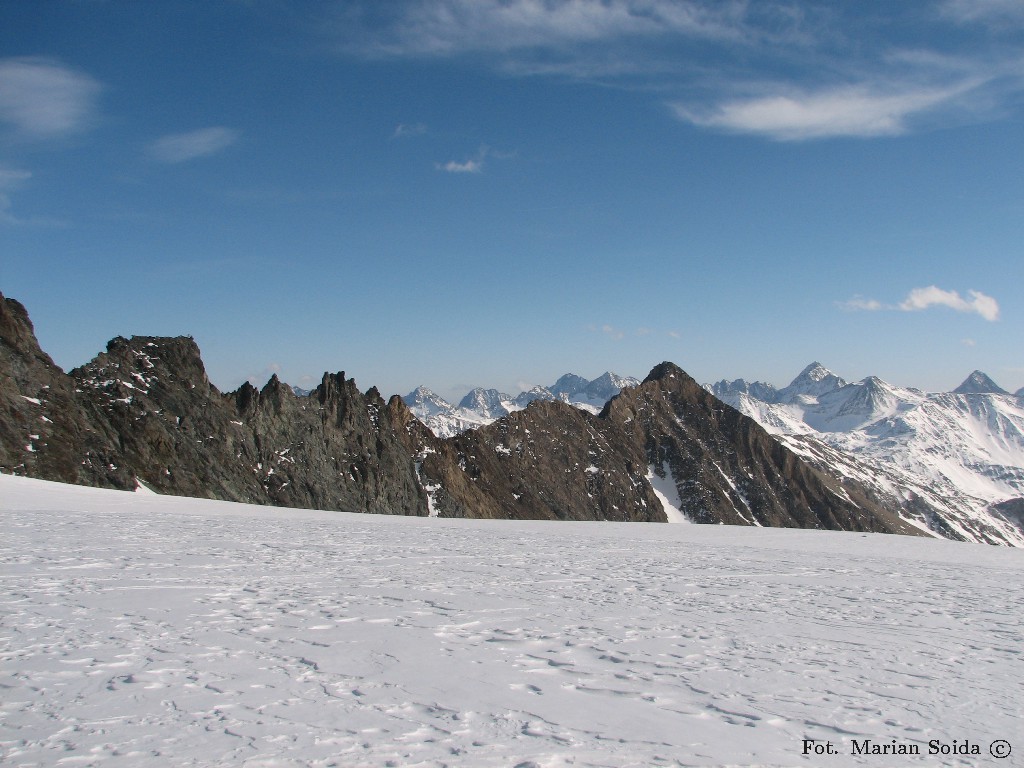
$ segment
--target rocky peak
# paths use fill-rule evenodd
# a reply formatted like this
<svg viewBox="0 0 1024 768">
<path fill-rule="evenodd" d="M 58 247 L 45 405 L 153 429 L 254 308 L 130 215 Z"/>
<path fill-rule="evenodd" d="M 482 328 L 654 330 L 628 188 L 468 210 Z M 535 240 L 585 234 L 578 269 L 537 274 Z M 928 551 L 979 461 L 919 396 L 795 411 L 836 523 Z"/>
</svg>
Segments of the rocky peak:
<svg viewBox="0 0 1024 768">
<path fill-rule="evenodd" d="M 556 393 L 551 389 L 541 386 L 535 386 L 523 392 L 516 396 L 513 402 L 518 406 L 524 408 L 534 401 L 548 401 L 559 400 L 566 401 L 569 395 L 565 393 Z"/>
<path fill-rule="evenodd" d="M 994 394 L 1005 395 L 1010 393 L 1000 387 L 986 374 L 979 370 L 975 370 L 956 388 L 952 392 L 955 394 Z"/>
<path fill-rule="evenodd" d="M 900 519 L 869 500 L 860 490 L 842 485 L 810 467 L 769 435 L 760 425 L 719 400 L 673 364 L 664 363 L 656 367 L 640 386 L 625 390 L 607 406 L 600 416 L 631 435 L 634 442 L 642 446 L 645 460 L 651 467 L 668 469 L 675 480 L 685 516 L 698 522 L 793 527 L 811 527 L 910 532 Z"/>
<path fill-rule="evenodd" d="M 403 398 L 404 402 L 411 407 L 423 410 L 425 415 L 431 413 L 449 410 L 452 408 L 451 404 L 443 398 L 428 388 L 421 385 Z"/>
<path fill-rule="evenodd" d="M 682 380 L 690 378 L 679 366 L 671 362 L 665 361 L 654 367 L 643 381 L 642 383 L 645 384 L 651 381 L 659 381 L 665 379 L 670 379 L 677 378 Z"/>
<path fill-rule="evenodd" d="M 554 396 L 564 395 L 570 397 L 586 389 L 590 382 L 581 376 L 571 373 L 566 373 L 560 377 L 552 386 L 548 388 Z"/>
<path fill-rule="evenodd" d="M 23 374 L 31 367 L 41 367 L 50 371 L 60 371 L 51 358 L 41 349 L 35 336 L 34 327 L 24 306 L 16 300 L 6 297 L 0 292 L 0 352 L 3 356 L 9 369 L 16 375 Z"/>
<path fill-rule="evenodd" d="M 74 383 L 39 346 L 32 323 L 22 303 L 0 295 L 0 471 L 74 483 L 117 485 L 127 479 L 118 469 L 119 460 L 116 448 L 97 433 L 90 419 L 88 405 L 76 393 Z M 91 451 L 95 454 L 103 453 L 102 479 L 96 478 L 82 458 Z"/>
<path fill-rule="evenodd" d="M 495 389 L 484 389 L 479 387 L 470 391 L 460 402 L 459 407 L 476 411 L 488 418 L 498 418 L 509 413 L 503 402 L 508 402 L 512 400 L 511 396 L 500 392 Z"/>
<path fill-rule="evenodd" d="M 847 384 L 845 380 L 837 376 L 816 361 L 809 365 L 785 388 L 779 392 L 779 400 L 792 399 L 801 396 L 819 397 L 839 389 Z"/>
<path fill-rule="evenodd" d="M 611 372 L 606 372 L 599 377 L 588 383 L 585 392 L 591 399 L 607 401 L 616 396 L 625 387 L 638 385 L 639 381 L 630 377 L 621 377 Z"/>
<path fill-rule="evenodd" d="M 709 391 L 721 399 L 734 398 L 740 395 L 747 395 L 768 404 L 776 402 L 778 395 L 778 391 L 773 385 L 758 381 L 748 382 L 741 378 L 730 382 L 724 379 L 705 387 Z"/>
</svg>

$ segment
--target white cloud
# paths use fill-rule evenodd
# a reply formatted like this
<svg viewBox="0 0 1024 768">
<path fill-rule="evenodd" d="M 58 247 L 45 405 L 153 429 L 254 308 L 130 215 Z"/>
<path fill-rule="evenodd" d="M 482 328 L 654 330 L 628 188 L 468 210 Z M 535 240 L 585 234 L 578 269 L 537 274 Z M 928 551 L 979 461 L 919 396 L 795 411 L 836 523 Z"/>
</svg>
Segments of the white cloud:
<svg viewBox="0 0 1024 768">
<path fill-rule="evenodd" d="M 436 169 L 450 173 L 463 174 L 474 174 L 481 173 L 483 170 L 485 157 L 492 156 L 502 158 L 511 157 L 512 155 L 501 153 L 492 152 L 487 146 L 482 146 L 479 150 L 476 157 L 461 161 L 449 161 L 445 163 L 439 163 L 435 164 Z"/>
<path fill-rule="evenodd" d="M 879 301 L 858 296 L 854 297 L 844 302 L 839 302 L 839 305 L 842 309 L 850 311 L 876 311 L 885 308 Z"/>
<path fill-rule="evenodd" d="M 989 322 L 998 320 L 1000 311 L 996 299 L 974 290 L 968 290 L 968 299 L 962 298 L 957 291 L 946 291 L 933 285 L 923 288 L 915 288 L 908 295 L 904 301 L 900 303 L 899 308 L 904 311 L 917 311 L 936 306 L 944 306 L 960 312 L 976 313 Z"/>
<path fill-rule="evenodd" d="M 414 124 L 399 124 L 395 129 L 391 138 L 402 138 L 422 135 L 427 132 L 427 126 L 421 123 Z"/>
<path fill-rule="evenodd" d="M 898 135 L 907 132 L 907 118 L 950 102 L 977 85 L 975 80 L 939 89 L 906 89 L 889 92 L 870 86 L 845 86 L 813 92 L 795 92 L 762 96 L 726 102 L 710 109 L 696 110 L 679 103 L 671 105 L 677 117 L 702 127 L 718 128 L 733 132 L 762 135 L 781 141 L 791 141 L 835 137 L 872 137 Z"/>
<path fill-rule="evenodd" d="M 998 119 L 1019 104 L 1024 88 L 1024 69 L 1018 47 L 988 45 L 965 27 L 950 36 L 950 19 L 961 26 L 979 19 L 1014 31 L 1013 18 L 1024 18 L 1024 0 L 934 0 L 922 9 L 907 3 L 891 3 L 881 15 L 863 13 L 856 3 L 801 3 L 791 0 L 752 3 L 747 0 L 419 0 L 377 5 L 365 0 L 350 0 L 331 29 L 342 51 L 365 57 L 469 57 L 515 76 L 549 75 L 598 81 L 660 93 L 679 119 L 705 129 L 761 136 L 781 141 L 845 137 L 870 138 L 902 135 L 927 125 Z"/>
<path fill-rule="evenodd" d="M 359 30 L 359 38 L 351 40 L 349 46 L 369 54 L 395 56 L 452 55 L 468 51 L 507 51 L 605 41 L 626 36 L 649 36 L 671 33 L 710 38 L 734 37 L 736 21 L 743 16 L 743 3 L 725 2 L 709 5 L 682 0 L 491 0 L 422 0 L 408 4 L 391 17 L 391 23 L 372 31 L 352 23 L 353 16 L 359 17 L 358 11 L 345 17 L 347 31 Z"/>
<path fill-rule="evenodd" d="M 63 227 L 69 226 L 66 221 L 47 216 L 36 216 L 22 217 L 14 213 L 10 193 L 21 187 L 22 184 L 32 178 L 32 172 L 25 170 L 6 168 L 0 166 L 0 225 L 24 226 Z"/>
<path fill-rule="evenodd" d="M 941 7 L 941 12 L 946 16 L 960 21 L 973 22 L 1002 22 L 1014 20 L 1024 22 L 1024 3 L 1019 0 L 946 0 Z"/>
<path fill-rule="evenodd" d="M 920 311 L 934 307 L 946 307 L 959 312 L 977 314 L 988 321 L 993 322 L 999 319 L 1000 309 L 996 299 L 978 291 L 968 290 L 966 299 L 956 291 L 949 291 L 933 286 L 912 289 L 903 301 L 896 305 L 885 304 L 874 299 L 857 296 L 844 302 L 837 302 L 841 309 L 852 311 L 900 310 L 906 312 Z"/>
<path fill-rule="evenodd" d="M 450 173 L 478 173 L 482 172 L 483 165 L 482 160 L 470 159 L 462 162 L 452 161 L 442 164 L 437 164 L 436 167 L 440 170 Z"/>
<path fill-rule="evenodd" d="M 235 142 L 239 135 L 237 131 L 224 127 L 211 127 L 186 133 L 167 135 L 153 142 L 150 146 L 150 152 L 153 157 L 161 162 L 170 163 L 178 163 L 218 153 Z"/>
<path fill-rule="evenodd" d="M 19 223 L 18 219 L 11 213 L 11 201 L 8 193 L 18 187 L 23 182 L 32 177 L 29 171 L 10 169 L 0 167 L 0 222 L 8 224 Z"/>
<path fill-rule="evenodd" d="M 87 126 L 94 116 L 96 99 L 101 89 L 100 84 L 90 76 L 71 69 L 54 60 L 43 58 L 13 58 L 0 61 L 0 120 L 14 126 L 19 133 L 32 138 L 51 138 L 75 132 Z"/>
</svg>

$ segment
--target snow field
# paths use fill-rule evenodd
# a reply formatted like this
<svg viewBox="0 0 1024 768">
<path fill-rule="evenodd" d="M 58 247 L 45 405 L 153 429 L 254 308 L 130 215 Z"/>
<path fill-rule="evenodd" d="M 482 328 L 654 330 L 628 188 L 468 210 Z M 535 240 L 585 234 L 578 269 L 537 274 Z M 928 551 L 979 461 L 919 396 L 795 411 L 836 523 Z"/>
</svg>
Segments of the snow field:
<svg viewBox="0 0 1024 768">
<path fill-rule="evenodd" d="M 1024 554 L 1018 550 L 895 536 L 693 525 L 460 521 L 297 511 L 88 489 L 0 475 L 3 592 L 0 596 L 0 763 L 12 766 L 683 766 L 1010 765 L 988 756 L 988 743 L 1005 738 L 1024 755 L 1024 578 Z M 853 739 L 918 744 L 926 755 L 929 739 L 980 743 L 984 757 L 861 757 L 850 753 Z M 833 741 L 840 755 L 801 755 L 803 738 Z"/>
</svg>

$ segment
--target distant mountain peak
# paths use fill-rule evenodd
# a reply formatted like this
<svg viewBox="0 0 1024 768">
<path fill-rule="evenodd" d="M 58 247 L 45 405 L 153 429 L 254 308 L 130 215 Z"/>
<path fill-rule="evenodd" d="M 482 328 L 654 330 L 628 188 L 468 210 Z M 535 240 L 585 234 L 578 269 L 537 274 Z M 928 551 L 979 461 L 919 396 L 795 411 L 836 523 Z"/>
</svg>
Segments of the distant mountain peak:
<svg viewBox="0 0 1024 768">
<path fill-rule="evenodd" d="M 717 397 L 724 399 L 741 395 L 746 395 L 766 403 L 773 403 L 778 401 L 778 390 L 773 385 L 759 381 L 748 382 L 740 377 L 732 381 L 723 379 L 713 384 L 705 385 L 705 388 Z"/>
<path fill-rule="evenodd" d="M 1000 387 L 985 373 L 979 370 L 974 370 L 957 388 L 952 391 L 956 394 L 993 394 L 1006 395 L 1010 393 Z"/>
<path fill-rule="evenodd" d="M 510 412 L 505 403 L 512 402 L 512 397 L 495 389 L 486 389 L 478 387 L 469 392 L 459 403 L 460 408 L 476 411 L 490 419 L 496 419 L 506 415 Z"/>
<path fill-rule="evenodd" d="M 797 377 L 785 388 L 779 392 L 780 398 L 784 400 L 805 395 L 815 397 L 819 397 L 846 386 L 847 382 L 816 361 L 805 367 Z"/>
<path fill-rule="evenodd" d="M 563 375 L 549 388 L 551 393 L 556 396 L 563 395 L 571 396 L 584 390 L 590 382 L 583 377 L 573 373 L 567 373 Z"/>
<path fill-rule="evenodd" d="M 794 381 L 800 380 L 821 381 L 829 377 L 834 375 L 831 371 L 823 366 L 820 362 L 814 361 L 804 368 Z"/>
</svg>

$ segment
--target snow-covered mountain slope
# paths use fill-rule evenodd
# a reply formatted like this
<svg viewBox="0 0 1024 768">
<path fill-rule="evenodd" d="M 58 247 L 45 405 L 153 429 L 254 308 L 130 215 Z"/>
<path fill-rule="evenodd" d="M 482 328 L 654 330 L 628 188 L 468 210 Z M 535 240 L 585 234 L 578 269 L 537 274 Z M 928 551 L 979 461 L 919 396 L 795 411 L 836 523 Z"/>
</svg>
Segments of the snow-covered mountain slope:
<svg viewBox="0 0 1024 768">
<path fill-rule="evenodd" d="M 874 376 L 849 384 L 814 362 L 789 387 L 773 392 L 767 385 L 723 382 L 707 387 L 725 401 L 756 420 L 818 466 L 865 482 L 886 499 L 898 501 L 913 520 L 945 536 L 1024 546 L 1024 529 L 992 506 L 1024 495 L 1024 402 L 1008 394 L 983 373 L 976 371 L 959 387 L 951 393 L 931 393 L 893 386 Z M 771 398 L 765 401 L 753 395 L 754 390 Z"/>
<path fill-rule="evenodd" d="M 729 526 L 443 520 L 281 509 L 93 489 L 0 475 L 0 560 L 5 585 L 0 600 L 0 684 L 4 685 L 0 764 L 42 766 L 384 766 L 487 768 L 502 766 L 967 766 L 1016 763 L 989 757 L 993 741 L 1008 741 L 1014 755 L 1024 746 L 1019 715 L 1024 709 L 1024 636 L 1018 610 L 1024 599 L 1024 557 L 1017 551 L 911 537 Z M 871 746 L 902 746 L 908 756 L 872 755 Z"/>
<path fill-rule="evenodd" d="M 474 388 L 459 403 L 460 408 L 469 411 L 475 411 L 483 418 L 490 421 L 498 419 L 516 409 L 512 396 L 502 393 L 495 389 Z"/>
<path fill-rule="evenodd" d="M 503 402 L 499 399 L 492 407 L 496 414 L 492 417 L 476 409 L 453 405 L 426 387 L 421 386 L 403 398 L 414 415 L 436 435 L 442 438 L 450 437 L 466 430 L 482 426 L 518 408 L 515 404 L 509 401 Z M 474 393 L 484 393 L 486 390 L 472 390 L 462 402 L 473 402 Z M 481 394 L 480 401 L 486 403 L 486 396 Z"/>
<path fill-rule="evenodd" d="M 524 409 L 532 402 L 538 400 L 551 401 L 560 400 L 595 414 L 624 387 L 639 385 L 639 380 L 632 377 L 623 377 L 608 371 L 592 381 L 571 373 L 561 376 L 551 387 L 535 386 L 514 396 L 491 389 L 476 388 L 472 390 L 455 407 L 425 387 L 419 387 L 403 398 L 413 414 L 439 437 L 450 437 L 466 430 L 488 424 L 515 411 Z"/>
<path fill-rule="evenodd" d="M 814 362 L 809 365 L 786 387 L 779 391 L 778 400 L 785 403 L 798 402 L 805 398 L 816 398 L 845 386 L 847 382 L 834 374 L 818 362 Z"/>
</svg>

